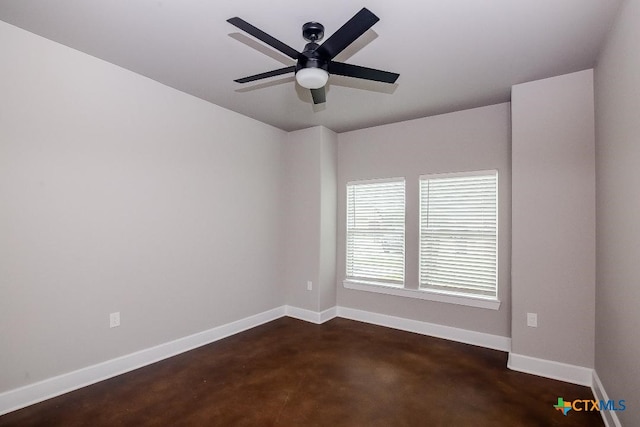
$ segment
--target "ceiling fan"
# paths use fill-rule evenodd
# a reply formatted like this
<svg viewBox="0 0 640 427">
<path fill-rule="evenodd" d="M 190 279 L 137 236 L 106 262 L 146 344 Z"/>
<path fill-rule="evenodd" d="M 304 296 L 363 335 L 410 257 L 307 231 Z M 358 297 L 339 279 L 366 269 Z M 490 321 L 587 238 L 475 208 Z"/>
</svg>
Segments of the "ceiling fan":
<svg viewBox="0 0 640 427">
<path fill-rule="evenodd" d="M 324 37 L 324 26 L 316 22 L 308 22 L 302 26 L 302 34 L 304 39 L 308 41 L 303 51 L 299 52 L 238 17 L 233 17 L 226 21 L 260 40 L 296 61 L 296 65 L 282 68 L 238 79 L 234 82 L 245 83 L 293 72 L 295 73 L 296 80 L 302 87 L 310 89 L 314 104 L 318 104 L 326 102 L 325 88 L 329 75 L 333 74 L 387 83 L 395 83 L 400 74 L 334 61 L 332 59 L 363 34 L 380 19 L 367 9 L 363 8 L 339 29 L 320 45 L 318 42 Z"/>
</svg>

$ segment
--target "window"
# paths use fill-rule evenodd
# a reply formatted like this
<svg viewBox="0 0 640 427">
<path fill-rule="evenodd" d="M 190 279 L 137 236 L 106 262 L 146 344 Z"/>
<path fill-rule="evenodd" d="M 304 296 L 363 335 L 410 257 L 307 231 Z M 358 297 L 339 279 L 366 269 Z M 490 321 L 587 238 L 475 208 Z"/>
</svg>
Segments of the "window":
<svg viewBox="0 0 640 427">
<path fill-rule="evenodd" d="M 351 182 L 347 184 L 346 258 L 346 275 L 348 280 L 361 283 L 402 287 L 404 283 L 405 255 L 405 183 L 403 178 L 397 179 Z"/>
<path fill-rule="evenodd" d="M 420 200 L 419 289 L 450 295 L 492 299 L 497 300 L 497 171 L 485 171 L 468 173 L 420 176 Z"/>
</svg>

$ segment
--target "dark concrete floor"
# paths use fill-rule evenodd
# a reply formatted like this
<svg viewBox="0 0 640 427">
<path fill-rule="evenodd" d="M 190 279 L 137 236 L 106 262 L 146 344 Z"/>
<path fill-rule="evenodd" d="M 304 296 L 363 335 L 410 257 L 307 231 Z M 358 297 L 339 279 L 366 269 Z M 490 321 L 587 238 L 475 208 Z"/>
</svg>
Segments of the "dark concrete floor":
<svg viewBox="0 0 640 427">
<path fill-rule="evenodd" d="M 283 318 L 234 336 L 117 377 L 2 416 L 0 426 L 324 426 L 586 426 L 603 426 L 600 413 L 570 411 L 566 417 L 552 407 L 560 396 L 567 400 L 594 399 L 589 388 L 510 371 L 506 367 L 506 353 L 337 318 L 319 326 L 289 318 Z"/>
</svg>

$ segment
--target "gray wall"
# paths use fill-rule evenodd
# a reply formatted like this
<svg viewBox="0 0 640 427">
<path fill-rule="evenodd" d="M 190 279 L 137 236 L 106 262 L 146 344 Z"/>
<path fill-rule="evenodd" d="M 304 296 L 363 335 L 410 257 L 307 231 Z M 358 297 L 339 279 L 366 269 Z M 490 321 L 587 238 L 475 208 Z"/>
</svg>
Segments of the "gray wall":
<svg viewBox="0 0 640 427">
<path fill-rule="evenodd" d="M 595 164 L 593 94 L 593 71 L 586 71 L 518 85 L 512 88 L 512 271 L 512 353 L 593 368 L 595 295 Z M 538 313 L 538 328 L 526 327 L 526 312 Z"/>
<path fill-rule="evenodd" d="M 3 57 L 0 69 L 0 293 L 0 392 L 182 337 L 282 305 L 284 297 L 277 268 L 280 241 L 278 204 L 272 202 L 281 198 L 281 175 L 284 132 L 169 88 L 148 79 L 0 22 L 0 49 Z M 122 326 L 108 329 L 109 312 L 121 311 Z"/>
<path fill-rule="evenodd" d="M 328 129 L 319 126 L 288 133 L 285 145 L 284 158 L 284 202 L 281 209 L 283 243 L 282 262 L 282 278 L 284 285 L 287 305 L 317 312 L 335 306 L 336 199 L 336 134 Z M 312 281 L 312 290 L 307 289 L 307 281 Z"/>
<path fill-rule="evenodd" d="M 321 127 L 320 178 L 321 182 L 320 197 L 321 208 L 320 213 L 320 241 L 319 276 L 318 280 L 319 286 L 319 311 L 323 311 L 336 306 L 336 290 L 335 279 L 336 275 L 337 219 L 337 134 L 327 128 Z"/>
<path fill-rule="evenodd" d="M 339 134 L 338 139 L 338 227 L 337 270 L 338 306 L 353 308 L 508 337 L 510 333 L 510 252 L 511 168 L 509 103 L 496 105 Z M 348 181 L 379 178 L 406 177 L 406 282 L 416 288 L 418 279 L 418 179 L 421 174 L 439 173 L 495 169 L 499 172 L 499 298 L 502 302 L 499 311 L 381 294 L 344 288 L 342 282 L 345 276 L 345 186 Z"/>
<path fill-rule="evenodd" d="M 624 1 L 617 20 L 595 70 L 596 106 L 597 220 L 596 349 L 595 367 L 610 399 L 626 399 L 628 410 L 617 414 L 625 426 L 640 426 L 640 334 L 637 329 L 640 324 L 640 107 L 640 51 L 638 44 L 640 37 L 640 0 Z"/>
<path fill-rule="evenodd" d="M 315 127 L 288 133 L 285 146 L 284 181 L 284 202 L 282 206 L 282 234 L 285 241 L 282 256 L 282 279 L 285 290 L 285 300 L 288 305 L 309 310 L 317 311 L 319 294 L 318 284 L 320 251 L 319 231 L 320 223 L 320 153 L 321 127 Z M 314 287 L 311 291 L 307 291 L 307 281 L 311 281 Z"/>
</svg>

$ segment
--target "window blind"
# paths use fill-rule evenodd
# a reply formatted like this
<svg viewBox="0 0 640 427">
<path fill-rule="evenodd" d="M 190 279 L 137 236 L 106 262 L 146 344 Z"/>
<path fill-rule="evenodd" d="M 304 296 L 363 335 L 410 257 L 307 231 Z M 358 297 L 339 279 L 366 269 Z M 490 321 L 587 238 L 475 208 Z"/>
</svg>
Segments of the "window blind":
<svg viewBox="0 0 640 427">
<path fill-rule="evenodd" d="M 439 291 L 445 293 L 497 298 L 497 170 L 480 173 L 420 176 L 420 228 L 419 285 L 421 289 Z"/>
<path fill-rule="evenodd" d="M 346 273 L 347 279 L 364 281 L 376 284 L 385 284 L 402 286 L 404 282 L 404 268 L 405 258 L 404 254 L 405 218 L 405 179 L 394 179 L 392 180 L 356 182 L 347 183 L 347 221 L 346 232 L 347 236 Z"/>
</svg>

